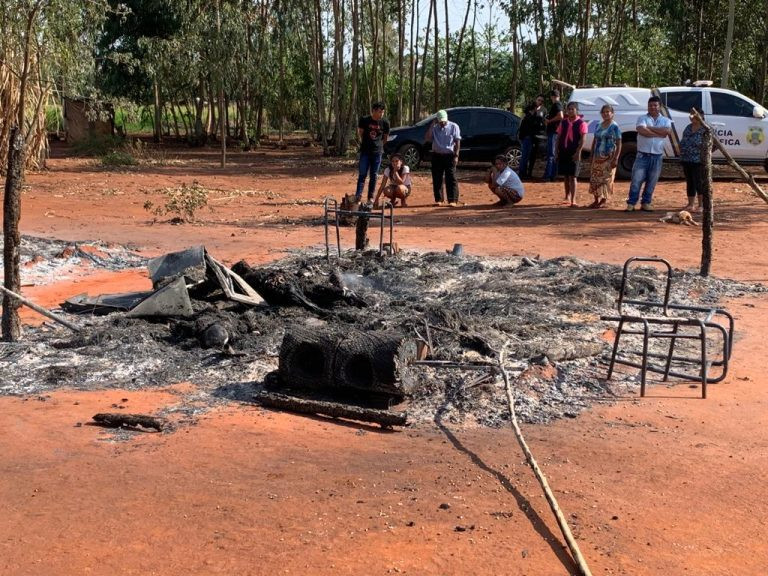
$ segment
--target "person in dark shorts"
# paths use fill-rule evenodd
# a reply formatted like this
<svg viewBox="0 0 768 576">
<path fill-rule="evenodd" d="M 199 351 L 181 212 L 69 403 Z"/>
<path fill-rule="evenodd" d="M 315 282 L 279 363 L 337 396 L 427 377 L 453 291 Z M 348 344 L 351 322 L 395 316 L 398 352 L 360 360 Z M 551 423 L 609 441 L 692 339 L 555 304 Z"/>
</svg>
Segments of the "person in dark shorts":
<svg viewBox="0 0 768 576">
<path fill-rule="evenodd" d="M 578 113 L 578 105 L 575 101 L 566 106 L 566 116 L 560 123 L 557 130 L 556 160 L 558 168 L 558 173 L 564 177 L 565 203 L 572 207 L 576 207 L 576 197 L 577 177 L 579 172 L 581 155 L 584 144 L 584 138 L 588 129 L 587 124 Z"/>
</svg>

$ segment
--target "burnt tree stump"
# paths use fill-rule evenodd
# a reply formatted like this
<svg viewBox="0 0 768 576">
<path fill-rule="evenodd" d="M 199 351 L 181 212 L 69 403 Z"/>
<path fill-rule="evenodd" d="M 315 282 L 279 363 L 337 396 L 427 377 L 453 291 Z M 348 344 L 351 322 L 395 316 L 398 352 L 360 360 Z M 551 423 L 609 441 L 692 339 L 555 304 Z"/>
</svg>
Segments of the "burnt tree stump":
<svg viewBox="0 0 768 576">
<path fill-rule="evenodd" d="M 19 225 L 21 214 L 21 195 L 24 179 L 25 143 L 22 131 L 18 126 L 12 126 L 9 138 L 8 160 L 3 203 L 3 235 L 4 243 L 3 250 L 4 272 L 3 285 L 9 290 L 17 294 L 21 292 L 20 261 L 21 237 L 19 229 Z M 20 339 L 22 333 L 20 317 L 18 311 L 21 303 L 4 292 L 2 303 L 2 318 L 0 322 L 3 341 L 16 341 Z"/>
<path fill-rule="evenodd" d="M 373 397 L 385 396 L 401 399 L 413 390 L 414 382 L 405 368 L 407 362 L 416 358 L 417 348 L 415 341 L 397 332 L 367 332 L 345 329 L 296 327 L 287 331 L 281 346 L 279 362 L 279 379 L 282 386 L 328 391 L 369 393 Z"/>
<path fill-rule="evenodd" d="M 337 332 L 328 329 L 300 327 L 296 327 L 287 331 L 282 342 L 279 355 L 279 374 L 281 383 L 303 389 L 323 389 L 331 387 L 333 376 L 333 362 L 336 348 L 342 340 L 342 336 Z"/>
<path fill-rule="evenodd" d="M 372 206 L 369 204 L 362 204 L 358 210 L 359 215 L 356 224 L 356 242 L 355 244 L 356 250 L 364 250 L 369 246 L 368 229 L 370 220 L 369 216 L 372 210 Z"/>
</svg>

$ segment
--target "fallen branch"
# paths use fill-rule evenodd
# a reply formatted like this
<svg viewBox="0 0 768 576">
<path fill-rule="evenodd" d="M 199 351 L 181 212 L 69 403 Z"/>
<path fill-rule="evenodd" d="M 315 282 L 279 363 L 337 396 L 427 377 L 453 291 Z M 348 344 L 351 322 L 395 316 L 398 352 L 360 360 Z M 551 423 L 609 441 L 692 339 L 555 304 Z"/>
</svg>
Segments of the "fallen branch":
<svg viewBox="0 0 768 576">
<path fill-rule="evenodd" d="M 252 396 L 255 401 L 264 406 L 277 408 L 300 413 L 317 414 L 338 418 L 343 418 L 367 422 L 373 422 L 385 427 L 390 427 L 395 425 L 402 426 L 407 423 L 407 414 L 403 412 L 393 412 L 386 410 L 366 408 L 335 402 L 310 399 L 280 393 L 261 391 Z"/>
<path fill-rule="evenodd" d="M 0 285 L 0 291 L 12 298 L 13 298 L 39 313 L 59 323 L 73 331 L 79 332 L 81 328 L 60 317 L 43 307 L 38 305 L 17 293 L 10 290 L 1 284 Z"/>
<path fill-rule="evenodd" d="M 108 427 L 135 427 L 140 426 L 147 429 L 152 428 L 160 432 L 166 426 L 166 422 L 162 419 L 148 415 L 136 414 L 112 413 L 99 413 L 92 417 L 93 421 L 100 425 Z"/>
<path fill-rule="evenodd" d="M 583 556 L 552 491 L 549 486 L 545 476 L 539 467 L 523 436 L 516 417 L 510 379 L 503 363 L 504 352 L 508 342 L 503 346 L 498 355 L 498 367 L 501 372 L 505 385 L 511 421 L 516 437 L 526 457 L 528 463 L 532 469 L 544 492 L 551 509 L 555 515 L 559 526 L 574 559 L 582 576 L 592 576 L 589 568 Z"/>
</svg>

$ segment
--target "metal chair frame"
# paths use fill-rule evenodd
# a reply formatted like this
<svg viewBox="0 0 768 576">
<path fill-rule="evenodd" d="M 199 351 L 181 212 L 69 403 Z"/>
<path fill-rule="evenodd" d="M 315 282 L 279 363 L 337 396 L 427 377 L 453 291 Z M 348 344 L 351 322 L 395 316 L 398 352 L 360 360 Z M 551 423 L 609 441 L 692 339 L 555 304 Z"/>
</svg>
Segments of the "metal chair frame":
<svg viewBox="0 0 768 576">
<path fill-rule="evenodd" d="M 334 215 L 334 221 L 336 234 L 337 256 L 341 258 L 341 244 L 339 215 L 349 215 L 359 217 L 364 217 L 380 221 L 379 250 L 379 255 L 383 255 L 384 251 L 384 222 L 388 219 L 389 239 L 389 246 L 394 247 L 394 208 L 392 203 L 388 201 L 383 202 L 379 212 L 368 212 L 362 213 L 357 211 L 343 210 L 339 209 L 338 203 L 334 198 L 326 197 L 323 202 L 324 212 L 323 220 L 326 252 L 326 258 L 329 263 L 330 261 L 329 218 L 330 213 Z"/>
<path fill-rule="evenodd" d="M 616 363 L 639 368 L 641 376 L 641 397 L 645 396 L 648 371 L 663 374 L 663 381 L 668 381 L 670 376 L 702 383 L 702 399 L 707 397 L 707 384 L 723 381 L 727 374 L 729 361 L 732 351 L 734 317 L 723 308 L 685 305 L 670 302 L 672 266 L 662 258 L 634 257 L 627 260 L 624 265 L 620 290 L 617 302 L 618 315 L 602 315 L 600 319 L 618 322 L 607 378 L 611 379 Z M 665 265 L 666 271 L 664 298 L 660 301 L 626 299 L 625 294 L 630 268 L 634 263 L 652 263 Z M 699 340 L 700 353 L 696 356 L 675 356 L 675 347 L 678 340 Z M 642 335 L 642 346 L 640 350 L 624 350 L 623 355 L 619 355 L 620 338 L 625 334 Z M 650 353 L 649 346 L 651 339 L 664 339 L 670 341 L 666 354 Z M 714 334 L 722 346 L 715 358 L 710 358 L 706 340 Z M 660 310 L 660 315 L 647 315 L 626 310 L 627 305 Z M 693 372 L 681 372 L 671 370 L 673 361 L 692 365 L 698 368 Z M 719 373 L 712 377 L 710 370 L 714 367 L 719 367 Z M 664 363 L 654 363 L 648 359 L 663 359 Z M 627 355 L 640 356 L 639 361 L 632 359 Z"/>
</svg>

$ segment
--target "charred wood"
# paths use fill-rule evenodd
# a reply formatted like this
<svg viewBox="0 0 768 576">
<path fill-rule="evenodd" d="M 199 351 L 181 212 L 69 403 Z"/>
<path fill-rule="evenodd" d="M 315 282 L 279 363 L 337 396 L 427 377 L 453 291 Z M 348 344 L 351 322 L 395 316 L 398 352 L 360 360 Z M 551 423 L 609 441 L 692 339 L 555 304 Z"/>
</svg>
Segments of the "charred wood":
<svg viewBox="0 0 768 576">
<path fill-rule="evenodd" d="M 362 204 L 358 211 L 359 215 L 356 224 L 356 245 L 355 243 L 356 250 L 363 250 L 367 248 L 369 244 L 369 239 L 367 234 L 370 221 L 369 215 L 372 210 L 372 205 L 368 204 Z"/>
<path fill-rule="evenodd" d="M 383 427 L 402 426 L 407 425 L 407 414 L 402 412 L 393 412 L 386 410 L 367 408 L 334 402 L 307 398 L 273 392 L 262 391 L 254 395 L 253 399 L 261 405 L 306 414 L 316 414 L 328 416 L 335 418 L 340 418 L 377 423 Z"/>
<path fill-rule="evenodd" d="M 148 429 L 152 428 L 159 432 L 163 430 L 167 423 L 163 419 L 147 415 L 137 414 L 109 413 L 99 413 L 92 417 L 93 421 L 99 425 L 107 427 L 131 427 L 133 428 L 140 427 Z"/>
<path fill-rule="evenodd" d="M 333 389 L 361 391 L 378 396 L 386 395 L 400 399 L 410 392 L 413 386 L 413 381 L 406 367 L 417 355 L 416 341 L 396 332 L 365 332 L 340 328 L 311 328 L 300 326 L 287 330 L 281 345 L 279 367 L 280 382 L 285 386 L 312 389 Z"/>
<path fill-rule="evenodd" d="M 233 265 L 232 270 L 241 277 L 264 298 L 267 303 L 273 306 L 299 306 L 320 315 L 325 315 L 330 312 L 319 307 L 306 297 L 298 279 L 292 274 L 270 270 L 250 267 L 244 260 Z"/>
</svg>

